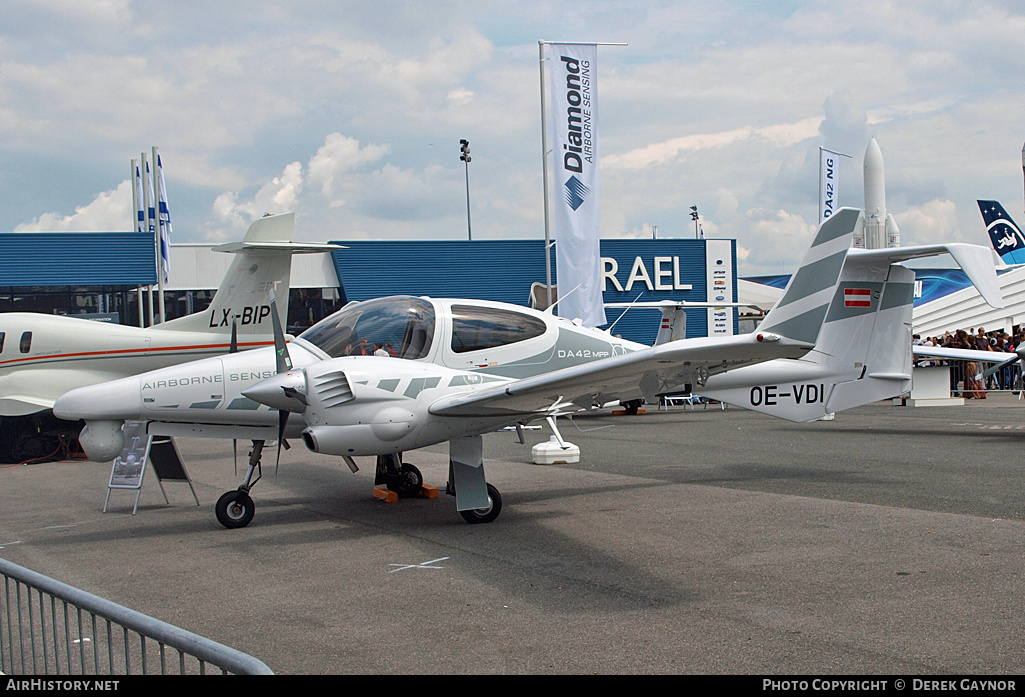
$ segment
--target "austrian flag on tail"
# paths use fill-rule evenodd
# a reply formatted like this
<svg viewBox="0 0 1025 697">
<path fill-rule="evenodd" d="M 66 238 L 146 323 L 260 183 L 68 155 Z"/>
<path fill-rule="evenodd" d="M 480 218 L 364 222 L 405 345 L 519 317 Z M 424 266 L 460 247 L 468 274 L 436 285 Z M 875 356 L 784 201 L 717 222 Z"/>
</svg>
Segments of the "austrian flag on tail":
<svg viewBox="0 0 1025 697">
<path fill-rule="evenodd" d="M 845 307 L 871 307 L 871 290 L 866 288 L 844 288 L 844 299 Z"/>
</svg>

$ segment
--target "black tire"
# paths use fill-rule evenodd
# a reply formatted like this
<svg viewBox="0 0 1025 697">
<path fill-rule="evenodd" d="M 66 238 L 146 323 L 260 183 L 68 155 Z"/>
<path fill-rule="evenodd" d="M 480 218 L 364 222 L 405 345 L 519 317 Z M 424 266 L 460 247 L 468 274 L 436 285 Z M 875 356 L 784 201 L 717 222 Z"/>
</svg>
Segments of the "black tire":
<svg viewBox="0 0 1025 697">
<path fill-rule="evenodd" d="M 467 523 L 474 524 L 480 524 L 493 522 L 499 516 L 502 506 L 502 500 L 501 496 L 496 488 L 490 484 L 486 484 L 490 504 L 488 508 L 463 511 L 459 511 L 460 514 Z"/>
<path fill-rule="evenodd" d="M 411 497 L 419 495 L 422 490 L 423 484 L 423 477 L 421 473 L 415 466 L 405 463 L 401 465 L 399 475 L 388 476 L 387 488 L 404 497 Z"/>
<path fill-rule="evenodd" d="M 216 519 L 225 527 L 231 529 L 246 527 L 253 519 L 255 512 L 255 506 L 250 496 L 246 492 L 235 490 L 224 493 L 218 500 L 215 507 Z"/>
<path fill-rule="evenodd" d="M 622 404 L 625 410 L 625 415 L 635 415 L 637 414 L 642 403 L 640 400 L 630 400 Z"/>
</svg>

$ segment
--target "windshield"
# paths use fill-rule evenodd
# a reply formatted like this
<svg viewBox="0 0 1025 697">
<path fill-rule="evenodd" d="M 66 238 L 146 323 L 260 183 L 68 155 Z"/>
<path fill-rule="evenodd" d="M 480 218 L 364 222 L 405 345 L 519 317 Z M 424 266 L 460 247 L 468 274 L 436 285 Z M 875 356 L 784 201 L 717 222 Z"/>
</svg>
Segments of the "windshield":
<svg viewBox="0 0 1025 697">
<path fill-rule="evenodd" d="M 419 298 L 399 296 L 354 303 L 331 315 L 301 334 L 301 338 L 317 346 L 332 357 L 352 355 L 386 355 L 407 359 L 418 359 L 426 356 L 430 350 L 435 328 L 435 312 L 430 302 Z"/>
</svg>

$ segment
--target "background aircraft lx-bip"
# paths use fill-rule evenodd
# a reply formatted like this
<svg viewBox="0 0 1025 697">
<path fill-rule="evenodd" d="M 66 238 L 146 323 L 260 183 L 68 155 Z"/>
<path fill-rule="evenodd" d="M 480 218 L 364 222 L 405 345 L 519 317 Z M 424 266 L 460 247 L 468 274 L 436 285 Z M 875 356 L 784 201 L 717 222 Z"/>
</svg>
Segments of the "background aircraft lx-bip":
<svg viewBox="0 0 1025 697">
<path fill-rule="evenodd" d="M 253 517 L 252 485 L 260 478 L 260 450 L 269 441 L 298 437 L 314 452 L 338 455 L 356 472 L 355 456 L 390 457 L 398 481 L 416 480 L 420 474 L 398 456 L 407 451 L 449 441 L 450 469 L 447 493 L 455 495 L 457 509 L 468 522 L 489 522 L 499 514 L 502 497 L 484 478 L 482 433 L 545 419 L 616 400 L 649 399 L 692 385 L 696 392 L 794 421 L 810 421 L 831 412 L 898 395 L 909 389 L 911 374 L 911 316 L 914 276 L 899 260 L 950 252 L 977 283 L 984 298 L 1001 306 L 990 250 L 970 244 L 866 251 L 849 248 L 859 211 L 845 208 L 823 223 L 787 289 L 753 334 L 687 339 L 651 346 L 640 345 L 550 314 L 512 305 L 470 300 L 392 297 L 350 304 L 286 344 L 279 331 L 276 348 L 215 357 L 67 393 L 54 406 L 59 417 L 87 421 L 80 440 L 90 458 L 107 462 L 122 452 L 124 420 L 146 420 L 150 434 L 211 436 L 255 441 L 249 468 L 241 487 L 222 496 L 216 507 L 219 521 L 228 528 L 247 525 Z M 392 344 L 396 357 L 350 355 L 361 339 Z"/>
<path fill-rule="evenodd" d="M 54 417 L 51 410 L 56 399 L 69 390 L 229 351 L 232 326 L 236 326 L 239 350 L 272 344 L 269 293 L 276 286 L 278 295 L 287 299 L 280 311 L 286 312 L 292 252 L 326 252 L 332 245 L 293 244 L 294 214 L 262 217 L 251 225 L 243 241 L 214 247 L 236 255 L 207 310 L 147 328 L 108 324 L 80 318 L 32 313 L 0 313 L 0 462 L 17 462 L 46 456 L 58 448 L 62 435 L 76 436 L 82 425 L 62 422 Z"/>
</svg>

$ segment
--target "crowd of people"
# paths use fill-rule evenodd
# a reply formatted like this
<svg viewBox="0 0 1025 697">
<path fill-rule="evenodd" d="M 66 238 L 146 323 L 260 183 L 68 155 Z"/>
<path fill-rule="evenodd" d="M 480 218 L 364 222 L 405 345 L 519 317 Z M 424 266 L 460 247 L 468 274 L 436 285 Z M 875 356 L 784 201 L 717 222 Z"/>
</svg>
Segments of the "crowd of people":
<svg viewBox="0 0 1025 697">
<path fill-rule="evenodd" d="M 345 348 L 344 355 L 359 355 L 368 356 L 373 355 L 387 357 L 397 357 L 397 353 L 393 346 L 392 342 L 381 342 L 370 344 L 367 338 L 361 338 L 358 344 L 354 345 L 350 343 Z"/>
<path fill-rule="evenodd" d="M 954 396 L 961 396 L 967 399 L 986 399 L 986 389 L 995 390 L 1021 389 L 1021 364 L 1008 366 L 987 377 L 980 377 L 986 368 L 996 364 L 980 361 L 918 358 L 914 363 L 921 366 L 951 365 L 951 391 Z M 1025 328 L 1017 328 L 1012 334 L 998 330 L 988 332 L 982 327 L 965 330 L 948 331 L 941 337 L 927 337 L 923 340 L 918 334 L 914 335 L 913 344 L 948 348 L 1011 353 L 1025 341 Z"/>
</svg>

